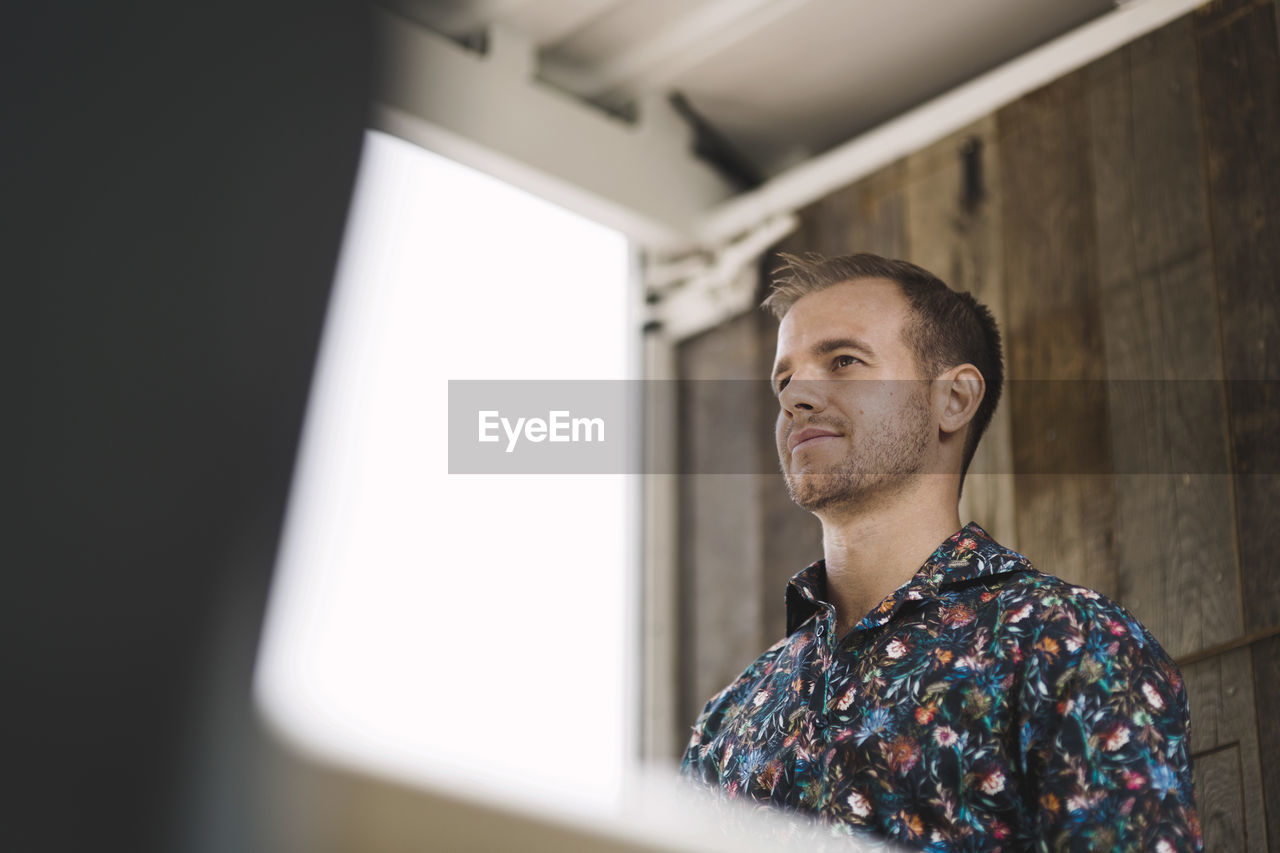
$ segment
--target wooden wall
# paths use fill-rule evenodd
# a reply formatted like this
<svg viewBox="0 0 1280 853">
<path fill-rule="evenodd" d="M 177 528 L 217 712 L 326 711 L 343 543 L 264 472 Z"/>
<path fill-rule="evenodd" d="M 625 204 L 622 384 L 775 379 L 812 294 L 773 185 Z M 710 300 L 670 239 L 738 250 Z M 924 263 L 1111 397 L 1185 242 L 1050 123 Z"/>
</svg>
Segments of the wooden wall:
<svg viewBox="0 0 1280 853">
<path fill-rule="evenodd" d="M 1102 590 L 1133 610 L 1181 665 L 1191 692 L 1197 787 L 1207 851 L 1280 851 L 1280 766 L 1264 759 L 1280 757 L 1280 577 L 1272 545 L 1280 522 L 1280 235 L 1280 45 L 1273 2 L 1226 1 L 1213 3 L 1017 101 L 962 131 L 833 193 L 802 211 L 802 226 L 779 249 L 830 254 L 869 251 L 916 261 L 991 306 L 1006 336 L 1007 373 L 1014 382 L 972 467 L 961 510 L 1052 574 Z M 684 478 L 681 492 L 682 662 L 677 718 L 690 723 L 703 702 L 781 634 L 784 580 L 821 554 L 818 524 L 788 502 L 779 475 Z M 773 400 L 764 385 L 727 405 L 699 399 L 684 412 L 682 451 L 691 470 L 716 453 L 772 454 Z M 678 372 L 687 377 L 767 376 L 777 325 L 762 314 L 743 317 L 681 345 Z M 728 420 L 757 430 L 754 449 L 723 445 Z"/>
</svg>

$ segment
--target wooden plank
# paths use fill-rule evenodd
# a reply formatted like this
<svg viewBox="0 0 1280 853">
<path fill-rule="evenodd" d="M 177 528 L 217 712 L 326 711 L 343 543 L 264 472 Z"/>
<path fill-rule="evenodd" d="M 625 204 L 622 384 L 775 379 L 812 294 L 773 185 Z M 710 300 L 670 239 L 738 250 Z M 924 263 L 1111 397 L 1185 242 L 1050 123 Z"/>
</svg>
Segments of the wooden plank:
<svg viewBox="0 0 1280 853">
<path fill-rule="evenodd" d="M 1280 395 L 1274 387 L 1250 380 L 1280 380 L 1280 206 L 1280 55 L 1274 6 L 1235 0 L 1203 6 L 1194 17 L 1209 184 L 1209 193 L 1225 373 L 1232 381 L 1229 404 L 1233 455 L 1239 475 L 1235 478 L 1235 503 L 1245 633 L 1268 628 L 1280 621 L 1280 573 L 1276 569 L 1272 537 L 1280 522 L 1280 453 L 1275 437 L 1280 431 Z"/>
<path fill-rule="evenodd" d="M 1252 655 L 1253 681 L 1256 692 L 1256 713 L 1260 754 L 1270 758 L 1262 764 L 1263 801 L 1268 820 L 1269 850 L 1273 853 L 1280 851 L 1280 761 L 1275 760 L 1280 756 L 1280 716 L 1276 712 L 1280 707 L 1280 637 L 1274 637 L 1255 644 Z"/>
<path fill-rule="evenodd" d="M 859 252 L 870 252 L 892 258 L 904 258 L 909 248 L 906 235 L 904 186 L 906 178 L 905 161 L 897 161 L 848 186 L 834 192 L 806 208 L 801 214 L 805 223 L 804 237 L 809 244 L 805 249 L 827 255 L 841 255 Z"/>
<path fill-rule="evenodd" d="M 1205 201 L 1195 68 L 1184 60 L 1196 47 L 1191 21 L 1186 17 L 1093 64 L 1088 70 L 1099 272 L 1113 458 L 1121 472 L 1116 479 L 1117 598 L 1136 613 L 1173 656 L 1180 657 L 1239 636 L 1241 625 L 1228 462 L 1225 399 L 1218 383 L 1222 375 L 1208 216 Z M 1218 473 L 1189 475 L 1174 472 L 1188 469 Z"/>
<path fill-rule="evenodd" d="M 991 310 L 1002 331 L 1008 324 L 1002 267 L 997 127 L 993 115 L 906 158 L 906 219 L 910 259 L 944 279 L 954 290 L 970 292 Z M 961 521 L 976 520 L 1003 544 L 1018 549 L 1014 507 L 1012 445 L 1008 404 L 999 405 L 971 463 L 960 504 Z"/>
<path fill-rule="evenodd" d="M 770 436 L 768 425 L 757 423 L 753 401 L 756 386 L 764 382 L 751 375 L 758 360 L 755 317 L 748 314 L 681 343 L 676 357 L 680 380 L 679 423 L 681 474 L 679 485 L 680 637 L 678 717 L 686 726 L 692 723 L 705 701 L 726 685 L 768 645 L 761 633 L 763 602 L 758 594 L 741 595 L 740 589 L 760 589 L 761 554 L 756 477 L 750 473 L 726 474 L 697 472 L 740 470 L 742 459 L 754 459 L 758 442 Z"/>
<path fill-rule="evenodd" d="M 1197 805 L 1204 839 L 1204 849 L 1214 851 L 1242 851 L 1246 849 L 1244 834 L 1244 809 L 1240 771 L 1240 749 L 1233 746 L 1202 757 L 1195 766 L 1195 784 L 1199 793 Z"/>
<path fill-rule="evenodd" d="M 1243 648 L 1186 667 L 1183 671 L 1190 703 L 1193 761 L 1197 768 L 1197 802 L 1204 822 L 1204 802 L 1213 803 L 1230 799 L 1236 795 L 1230 792 L 1233 785 L 1239 787 L 1244 813 L 1241 836 L 1246 841 L 1243 847 L 1215 847 L 1206 842 L 1205 850 L 1232 849 L 1261 853 L 1266 850 L 1266 829 L 1251 650 Z M 1199 765 L 1227 748 L 1238 748 L 1238 769 L 1234 782 L 1229 783 L 1215 776 L 1202 783 L 1199 776 Z"/>
<path fill-rule="evenodd" d="M 1008 312 L 1007 371 L 1012 380 L 1009 396 L 1017 506 L 1017 539 L 1022 550 L 1045 570 L 1112 595 L 1117 590 L 1113 548 L 1115 495 L 1110 478 L 1099 473 L 1111 471 L 1109 420 L 1105 398 L 1102 331 L 1099 307 L 1086 77 L 1079 71 L 1017 101 L 997 113 L 1001 183 L 1003 266 Z"/>
</svg>

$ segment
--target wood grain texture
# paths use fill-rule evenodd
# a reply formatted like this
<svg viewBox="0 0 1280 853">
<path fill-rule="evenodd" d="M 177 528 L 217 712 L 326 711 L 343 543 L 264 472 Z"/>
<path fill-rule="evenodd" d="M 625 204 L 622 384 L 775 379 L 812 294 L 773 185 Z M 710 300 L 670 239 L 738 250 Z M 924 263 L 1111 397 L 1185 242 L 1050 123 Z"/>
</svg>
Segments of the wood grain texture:
<svg viewBox="0 0 1280 853">
<path fill-rule="evenodd" d="M 1206 842 L 1206 850 L 1245 850 L 1251 853 L 1263 853 L 1266 849 L 1266 823 L 1262 790 L 1262 775 L 1254 694 L 1251 649 L 1244 648 L 1186 667 L 1183 671 L 1190 703 L 1192 752 L 1197 772 L 1197 802 L 1204 822 L 1205 802 L 1211 804 L 1229 801 L 1238 796 L 1232 791 L 1238 788 L 1243 807 L 1244 819 L 1239 831 L 1245 845 L 1217 847 Z M 1202 782 L 1199 766 L 1203 760 L 1215 764 L 1214 756 L 1229 748 L 1238 749 L 1237 773 L 1229 779 L 1214 774 Z"/>
<path fill-rule="evenodd" d="M 1263 629 L 1280 621 L 1280 573 L 1276 569 L 1274 533 L 1280 526 L 1280 453 L 1275 437 L 1280 431 L 1280 394 L 1273 382 L 1280 379 L 1280 56 L 1274 6 L 1233 0 L 1204 6 L 1194 16 L 1216 271 L 1225 374 L 1231 381 L 1229 406 L 1233 457 L 1236 466 L 1235 503 L 1245 632 Z"/>
<path fill-rule="evenodd" d="M 1009 399 L 1018 510 L 1017 539 L 1021 550 L 1045 570 L 1112 595 L 1117 591 L 1113 546 L 1115 494 L 1110 477 L 1111 451 L 1100 313 L 1086 75 L 1078 71 L 1009 105 L 997 113 L 1001 185 L 1003 266 L 1008 312 L 1007 372 L 1011 380 Z M 1018 384 L 1028 379 L 1053 381 Z"/>
<path fill-rule="evenodd" d="M 1280 789 L 1280 716 L 1277 712 L 1280 707 L 1280 636 L 1256 643 L 1252 651 L 1253 677 L 1256 693 L 1259 754 L 1268 758 L 1262 762 L 1263 799 L 1268 820 L 1268 850 L 1273 853 L 1280 850 Z"/>
<path fill-rule="evenodd" d="M 990 116 L 906 158 L 906 221 L 910 260 L 939 276 L 955 290 L 970 292 L 990 309 L 1002 331 L 1008 327 L 1001 252 L 999 146 L 995 118 Z M 976 520 L 1002 544 L 1018 549 L 1014 510 L 1013 455 L 1008 404 L 1000 404 L 970 466 L 960 505 L 961 522 Z M 976 186 L 966 186 L 966 156 L 977 159 L 972 179 Z"/>
<path fill-rule="evenodd" d="M 735 381 L 749 377 L 758 357 L 754 316 L 745 315 L 680 344 L 676 365 L 680 379 L 679 422 L 681 473 L 679 488 L 680 628 L 678 718 L 691 725 L 705 701 L 729 682 L 767 646 L 761 635 L 763 601 L 758 594 L 742 594 L 742 589 L 756 590 L 761 586 L 760 529 L 756 475 L 688 473 L 704 471 L 733 471 L 742 459 L 753 459 L 758 441 L 769 429 L 753 418 L 753 382 Z"/>
<path fill-rule="evenodd" d="M 1196 789 L 1201 792 L 1197 802 L 1206 851 L 1243 851 L 1247 849 L 1243 832 L 1244 824 L 1244 800 L 1241 786 L 1240 749 L 1233 746 L 1202 757 L 1195 767 Z"/>
<path fill-rule="evenodd" d="M 796 238 L 804 243 L 803 249 L 826 255 L 841 255 L 862 252 L 870 252 L 892 258 L 904 258 L 908 250 L 905 220 L 905 161 L 899 160 L 817 201 L 802 211 L 803 228 Z"/>
<path fill-rule="evenodd" d="M 1118 599 L 1136 613 L 1172 656 L 1179 657 L 1239 636 L 1241 625 L 1228 459 L 1225 398 L 1220 383 L 1222 374 L 1195 68 L 1185 60 L 1196 47 L 1190 19 L 1179 20 L 1093 64 L 1088 72 L 1102 324 L 1113 457 L 1116 465 L 1116 562 Z"/>
</svg>

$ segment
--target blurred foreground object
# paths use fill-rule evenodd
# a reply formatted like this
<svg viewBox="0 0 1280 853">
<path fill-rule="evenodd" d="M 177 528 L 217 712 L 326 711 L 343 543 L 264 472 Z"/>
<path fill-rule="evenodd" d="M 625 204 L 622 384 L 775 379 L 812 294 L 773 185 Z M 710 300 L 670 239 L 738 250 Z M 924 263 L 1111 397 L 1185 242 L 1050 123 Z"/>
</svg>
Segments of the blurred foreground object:
<svg viewBox="0 0 1280 853">
<path fill-rule="evenodd" d="M 5 664 L 9 774 L 19 791 L 0 822 L 0 849 L 253 850 L 257 736 L 249 698 L 254 654 L 315 353 L 362 139 L 368 96 L 368 10 L 357 0 L 184 6 L 160 3 L 29 5 L 7 17 L 3 46 L 3 267 L 18 375 L 6 402 L 19 504 L 6 518 Z"/>
<path fill-rule="evenodd" d="M 722 851 L 726 853 L 816 853 L 852 853 L 869 848 L 796 815 L 787 816 L 770 809 L 753 809 L 709 795 L 678 781 L 670 769 L 630 776 L 622 807 L 617 812 L 588 818 L 488 802 L 469 784 L 458 790 L 441 779 L 441 786 L 409 786 L 369 776 L 324 762 L 281 741 L 272 750 L 272 782 L 267 801 L 274 816 L 269 849 L 283 851 L 380 853 L 410 849 L 453 851 L 524 851 L 528 853 L 676 851 Z M 873 848 L 891 853 L 896 847 L 878 845 Z"/>
</svg>

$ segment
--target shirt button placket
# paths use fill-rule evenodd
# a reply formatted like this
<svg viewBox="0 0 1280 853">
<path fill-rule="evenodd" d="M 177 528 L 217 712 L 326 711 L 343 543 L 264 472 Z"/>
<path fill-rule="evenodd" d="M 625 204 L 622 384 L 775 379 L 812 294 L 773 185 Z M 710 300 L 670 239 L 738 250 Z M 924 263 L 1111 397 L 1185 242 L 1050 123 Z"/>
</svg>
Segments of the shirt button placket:
<svg viewBox="0 0 1280 853">
<path fill-rule="evenodd" d="M 828 808 L 830 791 L 827 784 L 829 765 L 831 758 L 829 747 L 832 731 L 828 721 L 827 711 L 830 700 L 830 681 L 833 658 L 833 633 L 829 623 L 834 620 L 832 615 L 828 615 L 818 622 L 816 632 L 818 643 L 818 658 L 819 674 L 817 690 L 819 701 L 815 715 L 815 732 L 817 741 L 815 745 L 820 752 L 821 758 L 819 764 L 820 771 L 817 780 L 819 791 L 819 812 Z"/>
<path fill-rule="evenodd" d="M 818 672 L 816 690 L 818 702 L 815 708 L 815 723 L 824 742 L 827 735 L 827 709 L 829 702 L 830 673 L 833 653 L 830 627 L 828 623 L 831 617 L 828 616 L 818 621 L 816 628 L 816 635 L 818 642 L 817 664 Z"/>
</svg>

